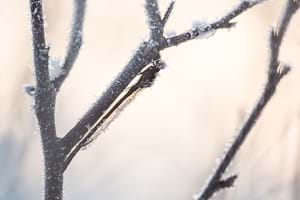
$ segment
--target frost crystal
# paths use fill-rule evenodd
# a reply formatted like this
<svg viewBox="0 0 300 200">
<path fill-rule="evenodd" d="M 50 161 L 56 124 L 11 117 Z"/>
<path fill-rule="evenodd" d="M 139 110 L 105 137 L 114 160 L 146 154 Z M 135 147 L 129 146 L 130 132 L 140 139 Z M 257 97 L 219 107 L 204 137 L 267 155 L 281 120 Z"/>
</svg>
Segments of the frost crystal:
<svg viewBox="0 0 300 200">
<path fill-rule="evenodd" d="M 36 7 L 33 12 L 34 15 L 36 15 L 38 11 L 38 8 Z"/>
<path fill-rule="evenodd" d="M 63 74 L 64 72 L 63 68 L 62 67 L 63 65 L 61 61 L 62 60 L 50 58 L 49 61 L 49 70 L 50 80 L 53 80 L 57 78 Z"/>
<path fill-rule="evenodd" d="M 176 36 L 176 32 L 173 30 L 167 30 L 165 34 L 167 37 L 171 37 Z"/>
<path fill-rule="evenodd" d="M 251 5 L 257 4 L 262 2 L 265 0 L 241 0 L 241 3 L 245 3 L 243 2 L 248 3 Z"/>
<path fill-rule="evenodd" d="M 192 38 L 197 38 L 201 39 L 211 37 L 216 31 L 216 30 L 211 28 L 210 24 L 204 21 L 193 21 L 192 24 L 192 28 L 190 32 Z"/>
</svg>

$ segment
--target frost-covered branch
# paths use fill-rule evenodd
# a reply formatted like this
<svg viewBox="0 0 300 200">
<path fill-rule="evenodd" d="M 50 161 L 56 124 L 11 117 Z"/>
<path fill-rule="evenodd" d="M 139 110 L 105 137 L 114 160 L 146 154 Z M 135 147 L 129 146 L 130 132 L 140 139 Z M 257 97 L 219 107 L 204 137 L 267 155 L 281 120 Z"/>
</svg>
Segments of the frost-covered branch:
<svg viewBox="0 0 300 200">
<path fill-rule="evenodd" d="M 86 0 L 74 0 L 73 23 L 69 41 L 67 47 L 66 55 L 63 63 L 52 59 L 48 64 L 49 70 L 49 74 L 52 85 L 53 84 L 57 93 L 59 91 L 62 84 L 66 78 L 69 74 L 79 54 L 82 44 L 82 32 L 86 7 Z M 31 85 L 25 86 L 25 90 L 30 96 L 34 95 L 36 91 L 35 87 Z"/>
<path fill-rule="evenodd" d="M 211 198 L 213 194 L 217 193 L 219 190 L 224 189 L 233 185 L 235 180 L 237 177 L 236 175 L 225 177 L 224 176 L 226 170 L 252 129 L 259 118 L 263 110 L 276 91 L 277 86 L 281 80 L 290 70 L 289 66 L 279 61 L 278 58 L 279 53 L 281 44 L 285 33 L 288 27 L 290 21 L 292 17 L 299 7 L 300 1 L 288 0 L 287 5 L 282 18 L 276 31 L 272 30 L 270 37 L 270 46 L 271 54 L 269 66 L 268 79 L 263 92 L 259 100 L 241 129 L 231 146 L 222 158 L 220 163 L 202 192 L 195 199 L 202 200 L 206 200 Z"/>
<path fill-rule="evenodd" d="M 36 81 L 35 104 L 35 110 L 37 117 L 40 129 L 43 142 L 45 142 L 49 139 L 56 137 L 55 128 L 54 115 L 54 111 L 55 93 L 53 88 L 51 84 L 48 67 L 48 62 L 49 58 L 48 53 L 49 53 L 49 49 L 46 45 L 44 27 L 44 21 L 43 17 L 42 4 L 40 0 L 31 0 L 30 3 L 31 12 L 32 34 L 33 45 L 34 59 L 34 65 Z"/>
<path fill-rule="evenodd" d="M 62 199 L 63 177 L 60 168 L 60 160 L 62 155 L 60 151 L 58 139 L 56 135 L 55 120 L 55 103 L 56 93 L 50 78 L 48 62 L 49 60 L 49 49 L 46 45 L 44 26 L 44 20 L 42 4 L 42 0 L 30 0 L 31 21 L 32 27 L 32 34 L 34 58 L 34 63 L 36 82 L 36 88 L 34 94 L 35 103 L 34 107 L 42 140 L 42 144 L 44 157 L 45 181 L 44 187 L 45 185 L 44 199 L 47 200 L 54 200 L 52 199 L 61 200 Z"/>
<path fill-rule="evenodd" d="M 168 7 L 166 12 L 163 18 L 162 19 L 162 25 L 164 28 L 173 10 L 175 4 L 175 0 L 172 0 L 169 6 Z"/>
<path fill-rule="evenodd" d="M 157 0 L 145 0 L 145 11 L 147 16 L 150 33 L 150 39 L 151 37 L 154 41 L 158 42 L 161 40 L 163 33 L 163 26 L 161 17 L 159 9 Z"/>
<path fill-rule="evenodd" d="M 217 30 L 223 28 L 229 28 L 233 27 L 236 23 L 235 22 L 231 22 L 233 19 L 249 9 L 267 0 L 242 0 L 240 3 L 229 12 L 214 22 L 210 23 L 204 22 L 201 24 L 196 25 L 189 30 L 181 34 L 168 38 L 167 39 L 167 47 L 175 46 L 188 41 L 196 38 L 200 38 L 205 35 L 213 33 Z"/>
<path fill-rule="evenodd" d="M 282 16 L 281 20 L 280 20 L 277 28 L 273 28 L 270 35 L 270 47 L 271 51 L 270 62 L 270 66 L 272 66 L 277 67 L 275 66 L 280 64 L 279 63 L 278 58 L 281 44 L 283 40 L 284 35 L 286 32 L 292 17 L 296 12 L 299 8 L 300 4 L 300 0 L 287 0 L 287 2 L 286 7 Z M 276 68 L 269 67 L 269 74 L 274 73 L 275 70 L 276 72 Z"/>
<path fill-rule="evenodd" d="M 72 68 L 79 54 L 81 48 L 82 42 L 82 32 L 85 13 L 86 7 L 86 0 L 74 0 L 73 22 L 72 29 L 70 35 L 69 43 L 68 43 L 66 56 L 64 62 L 62 66 L 61 72 L 62 72 L 53 82 L 56 91 L 60 91 L 59 90 L 63 82 L 68 75 Z"/>
<path fill-rule="evenodd" d="M 149 24 L 154 26 L 150 26 L 150 36 L 149 40 L 141 43 L 132 57 L 124 68 L 96 102 L 77 123 L 66 135 L 62 140 L 63 145 L 68 155 L 72 150 L 84 137 L 89 131 L 89 127 L 93 126 L 103 115 L 129 84 L 146 66 L 160 57 L 160 51 L 165 49 L 193 39 L 202 34 L 211 32 L 212 30 L 216 30 L 220 28 L 229 28 L 233 25 L 230 21 L 234 18 L 250 8 L 258 4 L 263 1 L 246 1 L 242 1 L 237 8 L 233 9 L 230 13 L 225 15 L 215 22 L 200 30 L 199 27 L 193 29 L 183 34 L 169 38 L 164 38 L 157 40 L 157 36 L 161 34 L 161 19 L 156 1 L 146 0 L 146 11 L 149 18 Z M 174 3 L 172 3 L 164 16 L 165 24 L 171 13 Z M 147 7 L 148 3 L 150 7 Z"/>
<path fill-rule="evenodd" d="M 46 44 L 45 38 L 44 23 L 43 15 L 42 4 L 40 0 L 31 0 L 30 3 L 31 14 L 32 34 L 33 45 L 34 57 L 34 65 L 36 76 L 37 86 L 41 88 L 44 88 L 49 87 L 50 83 L 50 79 L 48 70 L 49 50 Z"/>
</svg>

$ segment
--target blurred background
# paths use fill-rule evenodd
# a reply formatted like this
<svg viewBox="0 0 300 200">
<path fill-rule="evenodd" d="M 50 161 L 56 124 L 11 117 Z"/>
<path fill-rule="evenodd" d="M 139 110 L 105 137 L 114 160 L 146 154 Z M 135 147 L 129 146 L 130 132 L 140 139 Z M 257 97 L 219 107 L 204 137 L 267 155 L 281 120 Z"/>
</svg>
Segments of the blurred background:
<svg viewBox="0 0 300 200">
<path fill-rule="evenodd" d="M 230 30 L 221 30 L 211 37 L 203 40 L 195 40 L 163 51 L 162 55 L 168 66 L 161 72 L 153 87 L 144 91 L 121 114 L 101 136 L 88 148 L 77 155 L 65 174 L 65 199 L 114 200 L 139 199 L 148 200 L 176 200 L 189 199 L 200 190 L 216 165 L 217 160 L 224 153 L 224 148 L 234 137 L 261 94 L 265 82 L 269 55 L 268 38 L 272 26 L 276 25 L 286 0 L 271 0 L 257 6 L 235 19 L 237 26 Z M 33 74 L 29 8 L 29 1 L 8 1 L 0 0 L 0 22 L 1 26 L 0 37 L 0 169 L 0 199 L 27 199 L 36 200 L 42 198 L 43 166 L 40 140 L 32 107 L 33 103 L 32 98 L 25 94 L 23 89 L 24 85 L 34 83 Z M 236 172 L 239 176 L 234 188 L 218 194 L 214 199 L 243 199 L 247 200 L 270 199 L 300 199 L 300 93 L 299 89 L 300 77 L 300 13 L 294 17 L 282 47 L 280 58 L 292 66 L 292 72 L 281 82 L 276 94 L 264 111 L 260 119 L 228 171 L 228 175 Z M 147 39 L 148 33 L 143 6 L 144 0 L 125 1 L 119 0 L 88 0 L 87 13 L 84 28 L 84 44 L 73 70 L 63 86 L 58 98 L 56 116 L 58 133 L 61 137 L 77 122 L 127 62 L 140 42 Z M 189 29 L 194 21 L 212 21 L 230 10 L 240 0 L 177 0 L 174 11 L 166 27 L 167 31 L 180 33 Z M 55 59 L 63 59 L 65 52 L 65 48 L 71 26 L 72 8 L 72 0 L 51 0 L 44 3 L 47 25 L 47 40 L 51 47 L 51 56 Z M 165 11 L 169 0 L 159 0 L 161 10 Z"/>
</svg>

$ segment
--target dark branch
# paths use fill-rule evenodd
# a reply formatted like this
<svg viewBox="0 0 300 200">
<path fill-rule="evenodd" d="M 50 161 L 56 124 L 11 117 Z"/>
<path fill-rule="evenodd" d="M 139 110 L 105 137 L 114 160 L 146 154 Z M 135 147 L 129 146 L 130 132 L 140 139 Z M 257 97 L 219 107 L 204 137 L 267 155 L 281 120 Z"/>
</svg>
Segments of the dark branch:
<svg viewBox="0 0 300 200">
<path fill-rule="evenodd" d="M 63 177 L 60 169 L 61 163 L 59 162 L 63 155 L 60 150 L 58 143 L 59 139 L 57 138 L 55 124 L 55 103 L 56 93 L 50 78 L 48 62 L 49 60 L 49 49 L 46 45 L 44 27 L 44 19 L 41 0 L 30 0 L 31 17 L 33 42 L 34 59 L 34 63 L 36 82 L 36 88 L 34 94 L 35 105 L 34 107 L 39 127 L 40 134 L 42 139 L 42 143 L 44 158 L 45 189 L 44 196 L 45 200 L 55 199 L 60 200 L 62 199 L 62 191 Z"/>
<path fill-rule="evenodd" d="M 286 31 L 290 21 L 293 15 L 299 7 L 299 1 L 288 0 L 287 6 L 285 10 L 277 32 L 273 31 L 271 33 L 270 47 L 271 51 L 271 55 L 269 67 L 268 80 L 266 84 L 263 92 L 258 102 L 252 111 L 239 133 L 237 137 L 221 161 L 209 182 L 197 199 L 200 200 L 207 200 L 211 198 L 213 194 L 214 194 L 221 189 L 225 189 L 226 187 L 220 188 L 219 184 L 223 177 L 226 170 L 238 151 L 242 145 L 259 118 L 263 110 L 276 91 L 277 86 L 281 80 L 290 70 L 289 66 L 278 61 L 278 57 L 282 40 Z"/>
<path fill-rule="evenodd" d="M 175 4 L 175 0 L 174 0 L 170 3 L 169 7 L 168 7 L 166 12 L 163 18 L 162 19 L 162 25 L 164 28 L 173 10 Z"/>
<path fill-rule="evenodd" d="M 250 1 L 252 0 L 247 1 L 245 0 L 240 2 L 240 4 L 233 9 L 228 13 L 219 19 L 212 23 L 199 27 L 194 27 L 190 30 L 186 32 L 179 35 L 168 38 L 167 39 L 167 45 L 168 47 L 175 46 L 188 41 L 207 34 L 208 33 L 216 31 L 218 29 L 226 28 L 230 28 L 234 26 L 235 24 L 236 23 L 230 21 L 252 7 L 265 1 L 265 0 Z"/>
<path fill-rule="evenodd" d="M 217 183 L 216 181 L 212 190 L 210 190 L 210 194 L 207 195 L 211 196 L 215 193 L 216 193 L 220 190 L 222 190 L 228 188 L 233 187 L 234 184 L 236 179 L 237 179 L 237 175 L 232 175 L 234 176 L 231 176 L 223 180 L 218 180 Z"/>
<path fill-rule="evenodd" d="M 49 53 L 49 49 L 46 45 L 44 27 L 44 20 L 43 13 L 42 4 L 41 0 L 31 0 L 30 3 L 31 15 L 32 31 L 33 43 L 34 59 L 34 63 L 36 82 L 35 103 L 35 110 L 44 146 L 54 138 L 56 138 L 55 126 L 54 113 L 55 92 L 52 85 L 50 80 L 48 67 Z"/>
<path fill-rule="evenodd" d="M 42 4 L 40 0 L 31 0 L 30 3 L 31 13 L 32 33 L 33 45 L 34 57 L 34 61 L 37 85 L 40 86 L 44 87 L 49 86 L 50 78 L 49 79 L 48 62 L 48 54 L 49 50 L 46 46 L 44 27 L 44 20 L 43 15 Z"/>
<path fill-rule="evenodd" d="M 263 93 L 259 100 L 257 104 L 251 113 L 248 119 L 243 126 L 237 137 L 232 145 L 228 151 L 225 155 L 220 164 L 217 168 L 205 189 L 201 195 L 196 199 L 201 200 L 206 200 L 210 198 L 215 192 L 225 188 L 219 188 L 219 182 L 222 181 L 222 177 L 226 170 L 229 165 L 245 140 L 251 130 L 260 116 L 262 111 L 275 92 L 278 84 L 284 75 L 286 75 L 289 71 L 289 67 L 284 66 L 282 71 L 278 71 L 278 73 L 274 74 L 274 77 L 272 77 L 272 81 L 267 83 Z"/>
<path fill-rule="evenodd" d="M 69 154 L 74 147 L 82 140 L 89 130 L 87 127 L 92 127 L 103 115 L 107 110 L 120 95 L 123 91 L 128 85 L 141 71 L 143 69 L 154 60 L 158 60 L 156 59 L 159 58 L 159 53 L 166 48 L 182 43 L 195 38 L 195 33 L 191 36 L 189 32 L 184 34 L 170 38 L 157 41 L 156 38 L 151 37 L 148 42 L 144 42 L 140 45 L 135 53 L 123 70 L 111 84 L 109 87 L 89 110 L 79 121 L 66 135 L 62 140 L 62 142 L 67 154 Z M 209 32 L 213 29 L 228 28 L 232 26 L 230 20 L 258 3 L 249 4 L 243 1 L 236 9 L 233 9 L 232 14 L 228 14 L 226 15 L 216 22 L 212 23 L 209 27 L 202 31 L 201 33 Z M 149 19 L 156 19 L 156 23 L 158 18 L 159 13 L 153 13 L 151 14 L 156 16 Z M 153 10 L 152 8 L 151 12 L 158 8 L 154 2 Z M 201 32 L 197 31 L 198 35 Z M 149 0 L 148 3 L 153 2 Z M 159 30 L 158 28 L 154 30 Z M 146 12 L 150 12 L 150 10 Z"/>
<path fill-rule="evenodd" d="M 143 68 L 154 60 L 159 56 L 157 48 L 153 48 L 152 42 L 143 42 L 136 52 L 124 69 L 117 77 L 112 83 L 109 88 L 105 91 L 97 102 L 67 134 L 63 139 L 63 143 L 68 154 L 75 146 L 84 136 L 89 130 L 87 127 L 90 127 L 94 125 L 111 105 L 120 95 L 123 91 L 129 84 L 139 73 Z"/>
<path fill-rule="evenodd" d="M 274 66 L 278 65 L 278 59 L 280 47 L 282 43 L 283 39 L 288 27 L 292 17 L 300 6 L 300 1 L 298 0 L 288 0 L 287 4 L 281 19 L 277 28 L 275 28 L 271 31 L 270 38 L 270 45 L 271 53 L 270 62 L 270 66 Z M 269 67 L 269 73 L 273 73 L 273 71 L 276 71 L 276 68 Z"/>
<path fill-rule="evenodd" d="M 79 54 L 82 43 L 82 35 L 83 25 L 86 7 L 86 0 L 74 0 L 73 22 L 72 29 L 70 35 L 70 39 L 67 47 L 67 51 L 65 59 L 62 68 L 62 74 L 53 81 L 56 91 L 60 91 L 59 90 L 63 82 L 68 75 L 72 68 Z"/>
<path fill-rule="evenodd" d="M 82 43 L 82 32 L 85 13 L 86 7 L 86 0 L 74 0 L 73 22 L 72 29 L 70 35 L 70 39 L 67 48 L 66 56 L 64 62 L 62 65 L 57 67 L 61 67 L 61 73 L 58 77 L 54 77 L 54 81 L 50 78 L 53 85 L 57 93 L 59 91 L 62 84 L 66 78 L 69 74 L 79 54 Z M 35 95 L 36 89 L 34 86 L 29 85 L 25 87 L 25 89 L 26 93 L 31 96 Z"/>
<path fill-rule="evenodd" d="M 145 8 L 146 14 L 148 18 L 148 22 L 150 33 L 150 39 L 151 37 L 154 41 L 158 42 L 161 40 L 163 33 L 163 26 L 161 17 L 158 5 L 157 0 L 145 0 Z"/>
</svg>

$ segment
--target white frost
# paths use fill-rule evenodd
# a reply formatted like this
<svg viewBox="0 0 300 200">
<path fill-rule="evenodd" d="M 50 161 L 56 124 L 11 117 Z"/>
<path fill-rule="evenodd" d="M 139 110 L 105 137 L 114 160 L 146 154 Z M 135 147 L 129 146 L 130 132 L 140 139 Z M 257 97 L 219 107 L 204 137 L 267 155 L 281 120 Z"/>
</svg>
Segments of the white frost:
<svg viewBox="0 0 300 200">
<path fill-rule="evenodd" d="M 191 36 L 194 38 L 195 38 L 201 39 L 210 37 L 217 31 L 214 29 L 210 29 L 210 24 L 205 21 L 193 21 L 192 24 L 192 28 L 190 32 Z"/>
<path fill-rule="evenodd" d="M 57 59 L 49 58 L 49 70 L 50 80 L 53 80 L 57 78 L 63 74 L 64 72 L 62 68 L 62 64 L 61 60 Z"/>
<path fill-rule="evenodd" d="M 172 30 L 167 30 L 165 34 L 168 38 L 175 36 L 176 36 L 176 31 Z"/>
</svg>

